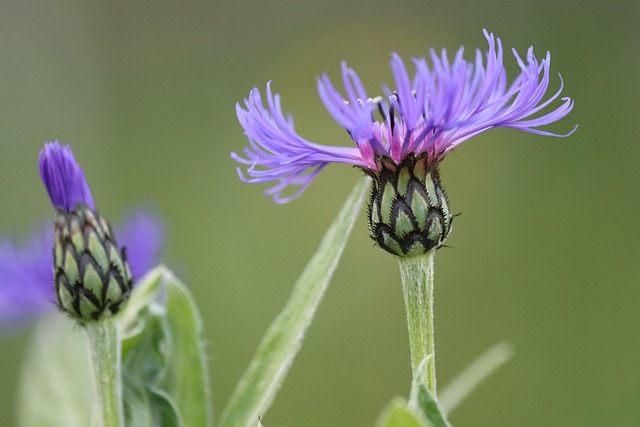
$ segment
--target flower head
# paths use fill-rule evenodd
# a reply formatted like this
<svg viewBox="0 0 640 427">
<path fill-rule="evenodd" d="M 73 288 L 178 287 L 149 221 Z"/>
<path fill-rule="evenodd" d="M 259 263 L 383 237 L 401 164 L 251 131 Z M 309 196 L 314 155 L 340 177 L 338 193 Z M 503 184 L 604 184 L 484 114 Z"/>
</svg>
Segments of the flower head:
<svg viewBox="0 0 640 427">
<path fill-rule="evenodd" d="M 368 95 L 357 74 L 343 62 L 341 71 L 346 97 L 336 89 L 325 73 L 317 81 L 319 96 L 330 114 L 348 133 L 355 144 L 355 148 L 318 145 L 302 138 L 294 130 L 292 119 L 283 115 L 279 95 L 272 93 L 269 83 L 266 89 L 266 107 L 258 89 L 253 89 L 243 105 L 237 104 L 237 116 L 249 140 L 249 146 L 242 154 L 232 153 L 232 158 L 246 167 L 246 175 L 238 168 L 241 179 L 253 183 L 276 182 L 266 193 L 279 203 L 285 203 L 299 196 L 323 167 L 330 163 L 347 163 L 375 172 L 381 169 L 379 158 L 388 157 L 397 165 L 411 154 L 418 157 L 425 152 L 431 163 L 437 163 L 461 143 L 487 130 L 500 127 L 511 128 L 542 135 L 561 136 L 538 128 L 565 117 L 573 109 L 573 99 L 563 97 L 560 106 L 546 113 L 539 113 L 560 96 L 562 85 L 558 91 L 545 100 L 550 78 L 550 53 L 539 62 L 530 47 L 524 61 L 514 49 L 513 53 L 521 72 L 510 84 L 507 80 L 501 40 L 484 31 L 489 46 L 485 55 L 477 49 L 474 61 L 464 60 L 462 47 L 451 61 L 444 50 L 439 54 L 432 49 L 429 62 L 426 58 L 413 58 L 414 73 L 410 74 L 403 60 L 396 54 L 392 54 L 391 65 L 396 89 L 383 88 L 384 97 Z M 287 197 L 282 193 L 290 186 L 298 188 Z"/>
<path fill-rule="evenodd" d="M 54 208 L 55 233 L 52 233 L 50 221 L 34 229 L 24 242 L 13 239 L 0 239 L 0 332 L 28 324 L 33 320 L 53 310 L 55 305 L 79 320 L 94 320 L 125 301 L 131 285 L 159 262 L 164 242 L 163 222 L 157 213 L 143 209 L 136 209 L 126 216 L 122 224 L 113 231 L 110 226 L 95 209 L 91 193 L 82 170 L 77 163 L 69 146 L 53 142 L 45 145 L 39 156 L 40 173 Z M 116 244 L 116 235 L 120 245 Z"/>
<path fill-rule="evenodd" d="M 562 103 L 551 111 L 541 112 L 560 96 L 562 89 L 562 78 L 559 90 L 545 100 L 550 78 L 550 53 L 540 62 L 530 47 L 524 61 L 514 49 L 513 53 L 520 68 L 520 74 L 509 84 L 503 62 L 503 50 L 501 40 L 484 31 L 489 47 L 485 55 L 477 49 L 474 61 L 464 60 L 462 47 L 451 61 L 444 50 L 439 54 L 432 50 L 428 61 L 424 58 L 413 58 L 414 73 L 410 74 L 403 60 L 396 54 L 392 54 L 391 63 L 395 89 L 383 87 L 383 96 L 369 96 L 356 73 L 343 62 L 342 75 L 345 96 L 336 89 L 325 73 L 317 80 L 319 97 L 335 121 L 347 131 L 356 146 L 351 148 L 319 145 L 301 138 L 294 130 L 292 118 L 283 116 L 279 94 L 273 94 L 268 83 L 266 90 L 266 107 L 258 89 L 253 89 L 243 105 L 237 104 L 237 116 L 249 140 L 249 147 L 241 154 L 232 153 L 232 158 L 247 167 L 245 172 L 238 168 L 241 180 L 252 183 L 276 182 L 266 192 L 276 203 L 285 203 L 299 196 L 319 172 L 329 163 L 345 163 L 357 166 L 374 179 L 368 214 L 372 238 L 384 249 L 399 256 L 418 255 L 441 246 L 451 230 L 452 220 L 447 198 L 440 182 L 438 166 L 445 156 L 461 143 L 489 129 L 503 127 L 549 136 L 565 136 L 539 129 L 566 116 L 573 109 L 573 99 L 562 97 Z M 290 186 L 295 188 L 289 196 L 283 194 Z"/>
<path fill-rule="evenodd" d="M 41 176 L 54 208 L 54 246 L 53 261 L 54 291 L 59 308 L 81 323 L 98 320 L 105 316 L 117 313 L 121 306 L 127 301 L 133 285 L 131 272 L 124 249 L 118 245 L 114 234 L 108 221 L 95 210 L 91 193 L 81 168 L 76 162 L 69 146 L 63 146 L 56 142 L 46 144 L 39 156 L 39 165 Z"/>
</svg>

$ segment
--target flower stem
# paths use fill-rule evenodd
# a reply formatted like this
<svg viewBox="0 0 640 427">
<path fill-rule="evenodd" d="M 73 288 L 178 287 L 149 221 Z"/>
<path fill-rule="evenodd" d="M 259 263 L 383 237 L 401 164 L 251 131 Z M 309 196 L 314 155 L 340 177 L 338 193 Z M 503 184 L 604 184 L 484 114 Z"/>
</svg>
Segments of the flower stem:
<svg viewBox="0 0 640 427">
<path fill-rule="evenodd" d="M 106 318 L 99 321 L 89 323 L 85 326 L 89 337 L 89 343 L 93 370 L 98 413 L 97 418 L 100 427 L 124 427 L 124 421 L 122 399 L 121 368 L 121 347 L 117 322 L 112 318 Z"/>
<path fill-rule="evenodd" d="M 412 384 L 420 384 L 422 374 L 427 387 L 435 398 L 436 392 L 435 357 L 434 338 L 433 313 L 433 279 L 434 269 L 433 265 L 435 249 L 423 255 L 412 257 L 400 257 L 399 261 L 408 326 L 413 379 Z M 423 360 L 427 365 L 421 367 Z"/>
</svg>

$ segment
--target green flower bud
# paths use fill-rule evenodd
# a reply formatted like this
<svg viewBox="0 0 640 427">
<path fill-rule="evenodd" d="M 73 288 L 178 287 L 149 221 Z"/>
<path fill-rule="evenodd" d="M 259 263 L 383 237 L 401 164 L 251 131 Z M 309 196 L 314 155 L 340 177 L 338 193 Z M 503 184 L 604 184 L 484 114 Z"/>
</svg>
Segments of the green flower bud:
<svg viewBox="0 0 640 427">
<path fill-rule="evenodd" d="M 371 237 L 380 247 L 393 254 L 404 257 L 421 255 L 441 246 L 451 231 L 453 217 L 450 212 L 447 198 L 440 181 L 437 162 L 430 162 L 426 152 L 417 157 L 410 153 L 400 164 L 396 164 L 390 157 L 384 156 L 376 158 L 377 171 L 369 170 L 364 171 L 373 177 L 373 186 L 369 204 L 368 215 Z"/>
<path fill-rule="evenodd" d="M 98 320 L 103 317 L 115 314 L 127 300 L 132 288 L 131 273 L 123 250 L 119 250 L 107 221 L 96 212 L 83 203 L 78 203 L 71 212 L 56 208 L 55 217 L 54 277 L 54 288 L 59 308 L 81 323 Z"/>
</svg>

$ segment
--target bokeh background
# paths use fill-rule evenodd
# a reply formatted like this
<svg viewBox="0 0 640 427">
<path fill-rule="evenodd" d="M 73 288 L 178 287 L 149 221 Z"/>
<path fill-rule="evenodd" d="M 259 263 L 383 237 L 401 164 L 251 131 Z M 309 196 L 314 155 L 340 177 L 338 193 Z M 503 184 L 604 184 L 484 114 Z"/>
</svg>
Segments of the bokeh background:
<svg viewBox="0 0 640 427">
<path fill-rule="evenodd" d="M 359 175 L 347 166 L 329 166 L 299 200 L 280 207 L 261 195 L 265 187 L 240 183 L 228 154 L 246 144 L 233 107 L 253 88 L 272 80 L 286 111 L 294 112 L 298 131 L 307 138 L 325 144 L 350 144 L 344 132 L 328 116 L 316 94 L 315 77 L 325 70 L 337 81 L 341 59 L 356 69 L 371 93 L 391 79 L 388 61 L 393 50 L 407 58 L 424 55 L 430 47 L 486 49 L 481 30 L 486 27 L 522 53 L 533 43 L 539 57 L 552 51 L 553 90 L 559 85 L 555 72 L 563 73 L 566 94 L 577 99 L 574 113 L 549 129 L 563 133 L 579 122 L 579 131 L 568 139 L 547 138 L 508 130 L 489 131 L 448 156 L 441 170 L 454 210 L 462 212 L 446 248 L 436 257 L 436 328 L 439 383 L 444 385 L 457 371 L 497 341 L 508 340 L 515 346 L 516 356 L 449 417 L 456 426 L 628 426 L 640 424 L 639 260 L 640 100 L 640 2 L 544 0 L 522 2 L 325 0 L 321 1 L 113 1 L 106 2 L 3 0 L 0 4 L 0 233 L 20 237 L 49 216 L 50 206 L 38 176 L 36 159 L 43 142 L 55 139 L 71 144 L 84 168 L 100 210 L 116 221 L 133 205 L 153 206 L 163 212 L 169 237 L 164 259 L 191 287 L 204 317 L 215 408 L 219 414 L 263 333 L 285 301 L 293 283 Z M 265 426 L 344 427 L 369 426 L 393 396 L 408 394 L 409 352 L 397 262 L 370 243 L 363 213 L 300 355 L 273 407 L 264 417 Z M 0 337 L 0 426 L 15 425 L 14 392 L 30 329 Z M 505 56 L 510 72 L 518 69 L 508 49 Z"/>
</svg>

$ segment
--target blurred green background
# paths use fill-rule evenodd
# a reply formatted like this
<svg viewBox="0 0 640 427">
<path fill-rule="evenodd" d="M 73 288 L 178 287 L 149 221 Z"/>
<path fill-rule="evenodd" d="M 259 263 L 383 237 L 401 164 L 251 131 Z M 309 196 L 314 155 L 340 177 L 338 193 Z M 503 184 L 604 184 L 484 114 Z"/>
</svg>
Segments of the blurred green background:
<svg viewBox="0 0 640 427">
<path fill-rule="evenodd" d="M 393 50 L 407 58 L 426 54 L 429 47 L 485 49 L 484 27 L 503 39 L 509 71 L 518 71 L 509 49 L 535 46 L 538 57 L 552 51 L 553 90 L 558 87 L 557 71 L 565 77 L 565 95 L 576 98 L 576 110 L 550 130 L 565 132 L 578 122 L 581 128 L 569 139 L 546 138 L 510 130 L 492 131 L 479 136 L 448 157 L 441 170 L 454 209 L 461 212 L 446 248 L 436 256 L 436 345 L 440 386 L 495 341 L 508 340 L 516 347 L 516 356 L 449 417 L 455 426 L 628 426 L 640 424 L 640 372 L 638 258 L 640 251 L 639 156 L 640 3 L 556 0 L 526 1 L 259 1 L 114 1 L 105 2 L 4 0 L 0 4 L 0 233 L 19 237 L 50 214 L 50 207 L 37 172 L 36 159 L 43 142 L 55 139 L 71 144 L 88 177 L 98 207 L 116 221 L 135 203 L 156 206 L 166 218 L 169 236 L 165 259 L 192 288 L 204 317 L 215 405 L 218 415 L 262 334 L 284 303 L 294 281 L 358 177 L 358 172 L 346 166 L 329 166 L 298 201 L 279 207 L 260 194 L 267 187 L 240 183 L 228 154 L 247 145 L 235 117 L 234 104 L 270 80 L 283 98 L 283 108 L 295 115 L 298 131 L 308 139 L 325 144 L 350 144 L 343 130 L 333 123 L 317 96 L 314 77 L 326 70 L 338 82 L 340 60 L 349 60 L 373 95 L 383 82 L 392 83 L 388 62 Z M 371 245 L 363 213 L 303 348 L 273 408 L 263 418 L 265 426 L 338 427 L 371 426 L 380 410 L 394 395 L 407 395 L 410 371 L 405 318 L 396 260 Z M 0 426 L 14 426 L 14 392 L 29 331 L 0 338 Z"/>
</svg>

